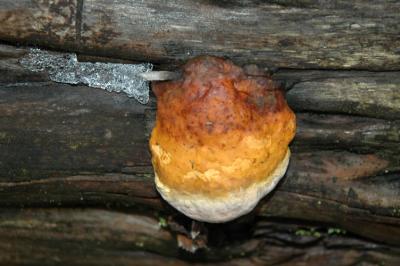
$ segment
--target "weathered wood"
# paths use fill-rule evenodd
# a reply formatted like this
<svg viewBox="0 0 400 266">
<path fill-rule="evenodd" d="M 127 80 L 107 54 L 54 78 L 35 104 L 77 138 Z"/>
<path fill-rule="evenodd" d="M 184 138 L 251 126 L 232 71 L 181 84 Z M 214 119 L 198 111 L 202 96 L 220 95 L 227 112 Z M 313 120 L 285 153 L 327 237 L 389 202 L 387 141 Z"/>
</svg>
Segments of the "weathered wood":
<svg viewBox="0 0 400 266">
<path fill-rule="evenodd" d="M 301 112 L 308 111 L 321 113 L 322 112 L 338 114 L 346 114 L 379 118 L 390 120 L 400 120 L 400 71 L 384 72 L 348 71 L 318 71 L 280 70 L 274 74 L 273 78 L 287 90 L 287 100 L 290 106 L 296 111 Z M 45 75 L 31 72 L 23 68 L 17 61 L 26 54 L 28 50 L 5 45 L 0 45 L 0 82 L 9 84 L 33 81 L 48 81 Z M 396 124 L 390 136 L 396 142 Z M 96 57 L 97 60 L 105 60 L 102 58 Z M 153 101 L 149 106 L 154 106 L 154 98 Z"/>
<path fill-rule="evenodd" d="M 169 232 L 160 228 L 157 220 L 149 217 L 98 210 L 49 209 L 13 210 L 3 210 L 0 215 L 0 234 L 2 240 L 0 246 L 0 264 L 6 265 L 27 263 L 31 264 L 50 265 L 57 263 L 68 264 L 99 264 L 104 265 L 124 263 L 136 261 L 142 265 L 147 261 L 167 261 L 160 256 L 148 254 L 148 251 L 166 256 L 178 256 L 178 248 L 175 240 Z M 126 258 L 118 258 L 118 256 Z"/>
<path fill-rule="evenodd" d="M 345 115 L 334 115 L 306 113 L 297 113 L 297 135 L 295 139 L 292 143 L 292 147 L 302 151 L 309 149 L 313 150 L 336 149 L 340 148 L 346 150 L 362 152 L 368 152 L 391 151 L 394 155 L 400 153 L 400 121 L 391 121 L 361 117 L 357 117 Z"/>
<path fill-rule="evenodd" d="M 155 209 L 175 213 L 166 203 L 161 201 L 153 186 L 153 177 L 147 140 L 154 121 L 155 99 L 145 106 L 124 95 L 81 86 L 72 86 L 50 82 L 45 75 L 26 71 L 18 63 L 18 59 L 27 51 L 7 46 L 0 46 L 0 206 L 120 206 Z M 336 224 L 365 237 L 397 245 L 400 234 L 400 180 L 398 175 L 400 162 L 399 139 L 399 121 L 391 120 L 394 116 L 385 116 L 381 119 L 335 114 L 326 114 L 297 113 L 298 132 L 292 146 L 293 155 L 286 177 L 274 193 L 260 204 L 254 214 L 271 217 L 285 217 Z M 318 81 L 324 91 L 324 81 L 335 77 L 338 85 L 350 78 L 348 72 L 319 71 L 310 73 L 287 71 L 278 71 L 274 76 L 279 80 L 286 80 L 290 92 L 296 91 L 303 82 Z M 355 72 L 355 77 L 377 81 L 374 91 L 383 95 L 380 89 L 390 83 L 396 86 L 400 83 L 394 72 L 378 73 L 365 78 L 365 72 Z M 290 105 L 308 107 L 301 98 L 291 97 Z M 357 98 L 360 105 L 372 99 L 366 96 Z M 309 97 L 319 98 L 319 90 L 311 90 Z M 393 103 L 376 99 L 379 107 Z M 359 110 L 355 105 L 348 108 L 350 114 Z M 322 98 L 320 113 L 324 111 L 322 102 L 327 99 Z M 399 111 L 394 105 L 392 114 Z M 351 86 L 347 90 L 360 90 Z M 341 111 L 340 105 L 333 113 Z"/>
<path fill-rule="evenodd" d="M 150 206 L 157 209 L 165 208 L 153 187 L 152 172 L 147 144 L 147 137 L 149 130 L 146 112 L 154 113 L 152 107 L 143 106 L 121 94 L 110 94 L 103 91 L 80 86 L 72 86 L 41 82 L 0 87 L 0 166 L 0 201 L 2 206 L 48 206 L 103 205 Z M 273 196 L 261 203 L 260 214 L 272 216 L 317 220 L 341 224 L 345 229 L 359 223 L 368 223 L 362 227 L 354 227 L 352 231 L 376 239 L 396 244 L 400 231 L 399 177 L 391 172 L 399 170 L 399 157 L 398 148 L 391 139 L 383 137 L 380 151 L 374 151 L 378 145 L 375 141 L 371 145 L 367 138 L 348 138 L 346 144 L 351 148 L 352 142 L 359 150 L 366 150 L 370 154 L 362 155 L 336 149 L 344 146 L 334 146 L 335 142 L 333 135 L 329 147 L 334 151 L 319 151 L 324 144 L 321 139 L 325 132 L 340 132 L 342 124 L 316 128 L 321 122 L 321 117 L 301 115 L 298 119 L 308 119 L 307 123 L 299 122 L 299 133 L 293 147 L 294 152 L 286 178 Z M 371 120 L 337 115 L 322 120 L 336 119 L 353 122 L 346 127 L 351 132 L 357 132 L 368 137 L 369 127 L 358 126 Z M 378 124 L 383 126 L 377 136 L 387 136 L 392 130 L 392 122 L 373 119 L 370 125 Z M 337 217 L 345 214 L 346 219 L 340 222 Z M 377 223 L 382 224 L 387 230 L 377 227 Z M 317 132 L 315 138 L 307 132 Z M 312 147 L 317 142 L 317 149 Z"/>
<path fill-rule="evenodd" d="M 155 0 L 141 1 L 115 0 L 111 5 L 108 0 L 30 1 L 3 0 L 0 6 L 0 40 L 16 43 L 35 44 L 53 48 L 128 59 L 143 60 L 165 64 L 177 63 L 199 54 L 211 54 L 229 57 L 241 64 L 254 63 L 268 67 L 391 70 L 400 70 L 399 37 L 400 3 L 396 1 L 373 0 L 363 1 L 336 1 L 331 3 L 318 1 L 240 1 L 193 1 L 177 0 L 160 2 Z"/>
<path fill-rule="evenodd" d="M 297 131 L 296 136 L 291 145 L 292 149 L 301 151 L 314 150 L 340 149 L 361 152 L 375 152 L 389 153 L 395 157 L 400 154 L 400 147 L 398 144 L 400 141 L 400 121 L 396 120 L 386 120 L 362 117 L 345 115 L 314 113 L 309 112 L 305 113 L 300 112 L 296 114 Z M 146 135 L 150 134 L 155 118 L 155 109 L 149 109 L 145 111 L 146 121 Z"/>
<path fill-rule="evenodd" d="M 29 209 L 21 210 L 10 209 L 0 212 L 0 264 L 10 265 L 27 263 L 45 265 L 61 264 L 108 265 L 188 265 L 195 259 L 200 262 L 194 265 L 203 265 L 211 262 L 215 265 L 306 265 L 354 265 L 354 263 L 364 263 L 376 265 L 398 265 L 400 261 L 400 249 L 379 244 L 357 238 L 339 229 L 313 225 L 287 223 L 287 221 L 266 221 L 262 219 L 256 222 L 251 229 L 241 228 L 248 236 L 240 242 L 236 241 L 238 226 L 233 224 L 216 225 L 210 228 L 210 242 L 208 248 L 195 254 L 190 254 L 178 250 L 175 234 L 170 232 L 169 223 L 151 217 L 104 210 L 88 209 Z"/>
<path fill-rule="evenodd" d="M 65 45 L 65 47 L 76 45 L 76 41 L 77 33 L 76 29 L 78 25 L 77 20 L 78 4 L 78 0 L 56 1 L 25 0 L 13 1 L 6 0 L 1 2 L 0 7 L 0 40 L 11 41 L 18 43 L 30 42 L 35 43 L 46 43 L 48 46 L 61 48 L 60 46 Z"/>
<path fill-rule="evenodd" d="M 400 72 L 362 72 L 318 71 L 280 71 L 274 76 L 278 80 L 285 80 L 290 89 L 287 93 L 287 101 L 296 111 L 309 111 L 343 113 L 390 119 L 400 119 Z"/>
<path fill-rule="evenodd" d="M 386 175 L 374 177 L 375 174 L 384 171 L 387 162 L 373 155 L 357 155 L 348 153 L 316 152 L 312 154 L 294 154 L 286 177 L 275 193 L 263 201 L 255 212 L 262 216 L 295 218 L 304 220 L 319 221 L 337 224 L 348 230 L 370 238 L 390 243 L 397 244 L 400 234 L 399 201 L 400 197 L 399 192 L 400 183 L 397 175 Z M 153 186 L 153 179 L 151 174 L 91 174 L 87 173 L 73 176 L 62 175 L 58 177 L 44 176 L 36 180 L 31 180 L 29 176 L 16 178 L 17 181 L 4 180 L 0 182 L 1 206 L 90 206 L 95 205 L 100 206 L 151 207 L 158 210 L 167 210 L 175 213 L 166 203 L 161 201 Z"/>
<path fill-rule="evenodd" d="M 255 63 L 276 72 L 273 77 L 285 83 L 288 101 L 297 113 L 298 134 L 291 146 L 293 154 L 287 174 L 275 191 L 262 201 L 251 215 L 224 225 L 207 225 L 209 232 L 209 248 L 193 256 L 179 251 L 172 222 L 168 230 L 161 228 L 170 217 L 186 220 L 162 200 L 154 189 L 153 176 L 147 144 L 155 113 L 155 99 L 143 106 L 121 94 L 112 94 L 81 86 L 71 86 L 50 82 L 46 75 L 28 72 L 17 63 L 26 50 L 0 44 L 0 208 L 0 265 L 32 263 L 43 265 L 50 264 L 187 265 L 193 260 L 222 265 L 353 265 L 358 264 L 399 265 L 400 213 L 400 66 L 399 35 L 400 3 L 396 1 L 360 1 L 327 3 L 318 1 L 197 1 L 112 1 L 73 0 L 65 1 L 5 1 L 0 4 L 0 40 L 15 44 L 34 44 L 55 49 L 85 53 L 81 58 L 90 58 L 86 55 L 117 57 L 121 59 L 150 61 L 170 70 L 187 58 L 200 54 L 212 54 L 229 57 L 239 64 Z M 69 208 L 78 206 L 119 207 L 123 212 Z M 59 207 L 63 209 L 11 209 L 17 207 Z M 326 69 L 317 71 L 286 70 L 277 68 Z M 345 228 L 351 233 L 344 235 L 330 226 Z M 154 212 L 162 212 L 160 220 L 154 218 Z M 299 225 L 299 220 L 312 223 Z M 367 72 L 360 69 L 387 72 Z"/>
<path fill-rule="evenodd" d="M 122 94 L 111 93 L 83 86 L 72 86 L 50 82 L 44 74 L 28 72 L 19 65 L 18 60 L 27 50 L 0 45 L 0 205 L 4 207 L 37 206 L 47 207 L 96 206 L 119 206 L 148 211 L 155 210 L 176 214 L 174 210 L 161 200 L 154 188 L 152 171 L 147 144 L 155 113 L 155 98 L 146 107 Z M 310 72 L 281 70 L 274 74 L 274 78 L 287 84 L 289 104 L 297 110 L 308 110 L 301 95 L 294 92 L 308 90 L 308 97 L 319 102 L 311 109 L 319 113 L 297 113 L 298 134 L 291 146 L 293 154 L 287 174 L 274 193 L 262 201 L 254 213 L 260 216 L 307 220 L 337 225 L 364 237 L 397 245 L 400 234 L 400 180 L 399 121 L 394 119 L 399 112 L 397 106 L 391 105 L 396 99 L 400 82 L 395 72 L 374 73 L 337 71 L 314 71 Z M 376 97 L 367 112 L 358 106 L 369 103 L 371 97 L 363 92 L 360 86 L 352 86 L 360 79 L 368 84 Z M 344 80 L 348 81 L 347 94 L 339 94 L 333 98 L 325 97 L 321 91 L 340 90 Z M 344 109 L 339 103 L 351 94 L 364 95 L 355 99 L 357 103 Z M 353 253 L 333 253 L 329 256 L 343 255 L 351 260 L 359 257 Z M 351 112 L 385 119 L 350 116 Z M 390 88 L 394 99 L 388 98 L 383 88 Z M 390 112 L 378 112 L 384 106 L 389 108 Z M 301 84 L 315 83 L 313 89 Z M 51 249 L 52 254 L 59 254 L 60 249 Z M 161 264 L 165 257 L 155 257 Z M 270 262 L 270 257 L 258 260 Z M 243 263 L 240 259 L 228 263 Z M 49 251 L 46 243 L 42 252 Z M 321 247 L 315 247 L 314 251 L 318 253 Z M 136 252 L 132 256 L 145 256 Z M 115 252 L 107 253 L 111 258 Z M 324 103 L 331 106 L 326 110 Z M 91 257 L 96 260 L 97 252 Z M 329 84 L 337 84 L 332 89 Z"/>
</svg>

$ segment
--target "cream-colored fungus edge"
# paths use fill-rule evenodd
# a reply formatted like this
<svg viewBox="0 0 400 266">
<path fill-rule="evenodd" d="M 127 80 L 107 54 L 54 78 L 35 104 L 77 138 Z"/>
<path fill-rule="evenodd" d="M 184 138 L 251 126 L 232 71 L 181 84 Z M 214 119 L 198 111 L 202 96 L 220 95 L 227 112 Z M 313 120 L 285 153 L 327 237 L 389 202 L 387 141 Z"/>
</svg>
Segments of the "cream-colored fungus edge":
<svg viewBox="0 0 400 266">
<path fill-rule="evenodd" d="M 232 220 L 248 213 L 255 207 L 260 200 L 272 190 L 273 190 L 285 173 L 289 163 L 290 152 L 289 147 L 284 158 L 271 175 L 267 177 L 261 182 L 256 183 L 247 188 L 231 192 L 226 196 L 222 197 L 210 198 L 200 195 L 192 195 L 184 194 L 163 184 L 155 172 L 155 181 L 156 187 L 162 197 L 174 207 L 187 216 L 195 220 L 213 223 L 220 223 Z"/>
</svg>

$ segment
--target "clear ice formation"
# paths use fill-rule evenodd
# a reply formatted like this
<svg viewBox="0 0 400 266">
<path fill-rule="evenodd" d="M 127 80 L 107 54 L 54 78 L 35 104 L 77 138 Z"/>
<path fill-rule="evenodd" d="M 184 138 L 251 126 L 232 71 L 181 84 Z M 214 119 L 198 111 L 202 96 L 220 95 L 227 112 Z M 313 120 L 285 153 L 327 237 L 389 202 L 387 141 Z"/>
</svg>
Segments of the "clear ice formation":
<svg viewBox="0 0 400 266">
<path fill-rule="evenodd" d="M 137 74 L 151 71 L 153 66 L 149 63 L 135 64 L 129 64 L 78 62 L 76 54 L 72 53 L 56 53 L 44 51 L 39 49 L 34 48 L 29 50 L 28 54 L 20 60 L 21 65 L 32 71 L 39 72 L 47 72 L 50 79 L 56 82 L 72 84 L 78 84 L 82 83 L 95 88 L 101 88 L 111 92 L 125 92 L 129 97 L 133 97 L 142 104 L 146 104 L 149 100 L 149 83 Z"/>
</svg>

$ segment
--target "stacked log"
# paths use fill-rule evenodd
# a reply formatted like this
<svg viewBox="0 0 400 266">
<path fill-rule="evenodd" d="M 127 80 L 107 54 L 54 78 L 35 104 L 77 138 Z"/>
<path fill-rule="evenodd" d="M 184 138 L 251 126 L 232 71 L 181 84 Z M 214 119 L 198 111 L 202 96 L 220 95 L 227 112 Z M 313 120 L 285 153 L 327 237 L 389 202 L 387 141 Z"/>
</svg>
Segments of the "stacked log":
<svg viewBox="0 0 400 266">
<path fill-rule="evenodd" d="M 311 1 L 274 1 L 270 4 L 259 1 L 234 1 L 230 4 L 216 1 L 144 1 L 114 1 L 112 5 L 107 1 L 7 1 L 1 4 L 0 21 L 0 117 L 0 238 L 0 262 L 7 265 L 24 263 L 53 264 L 57 262 L 76 264 L 83 261 L 94 264 L 158 264 L 185 265 L 192 261 L 222 265 L 263 265 L 267 264 L 312 265 L 350 265 L 360 262 L 378 265 L 398 265 L 400 261 L 400 77 L 399 33 L 400 4 L 396 2 L 362 1 L 323 3 Z M 148 61 L 156 64 L 157 68 L 174 70 L 182 61 L 199 54 L 211 54 L 229 57 L 239 64 L 257 64 L 266 68 L 285 90 L 288 103 L 296 111 L 298 130 L 291 147 L 293 153 L 287 174 L 274 192 L 262 201 L 250 216 L 225 224 L 207 226 L 210 238 L 207 248 L 190 255 L 178 247 L 176 224 L 183 220 L 183 227 L 189 222 L 160 198 L 153 186 L 153 172 L 147 143 L 155 117 L 155 97 L 145 106 L 124 95 L 78 85 L 74 86 L 52 82 L 45 74 L 29 72 L 18 63 L 28 50 L 20 44 L 38 46 L 49 49 L 78 52 L 81 60 L 120 62 Z"/>
</svg>

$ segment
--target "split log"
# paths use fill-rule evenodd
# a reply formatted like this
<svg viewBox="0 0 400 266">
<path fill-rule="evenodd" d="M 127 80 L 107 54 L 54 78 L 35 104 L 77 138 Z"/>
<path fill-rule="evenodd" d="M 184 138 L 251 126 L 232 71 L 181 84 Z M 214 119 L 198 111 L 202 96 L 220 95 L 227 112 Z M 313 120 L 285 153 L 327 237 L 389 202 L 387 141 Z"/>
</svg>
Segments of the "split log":
<svg viewBox="0 0 400 266">
<path fill-rule="evenodd" d="M 22 0 L 18 1 L 3 0 L 1 4 L 0 17 L 0 40 L 20 44 L 34 44 L 57 49 L 80 52 L 111 57 L 156 62 L 166 65 L 173 64 L 200 54 L 210 54 L 230 57 L 236 62 L 241 64 L 254 63 L 267 67 L 343 69 L 400 70 L 399 37 L 400 3 L 396 1 L 373 0 L 341 1 L 332 2 L 287 0 L 281 1 L 216 1 L 210 0 L 196 1 L 174 0 L 161 2 L 156 0 L 138 1 L 115 0 L 111 5 L 108 0 L 78 0 L 58 1 Z"/>
<path fill-rule="evenodd" d="M 400 125 L 399 120 L 390 121 L 386 120 L 344 115 L 301 113 L 297 113 L 297 136 L 292 143 L 293 148 L 303 151 L 309 149 L 313 150 L 336 149 L 340 148 L 345 150 L 361 152 L 391 152 L 395 155 L 399 150 L 400 134 Z"/>
<path fill-rule="evenodd" d="M 18 58 L 25 53 L 23 49 L 17 50 L 4 46 L 1 50 L 0 71 L 0 83 L 0 206 L 123 206 L 141 208 L 151 207 L 158 210 L 174 211 L 161 201 L 153 186 L 153 176 L 147 144 L 155 113 L 155 98 L 146 107 L 123 95 L 86 87 L 65 85 L 48 81 L 46 76 L 28 72 L 18 64 Z M 298 131 L 292 146 L 293 154 L 287 175 L 273 194 L 261 202 L 255 213 L 261 216 L 290 218 L 336 224 L 359 235 L 388 243 L 397 244 L 400 234 L 400 180 L 398 175 L 400 162 L 399 141 L 399 121 L 388 115 L 382 119 L 336 114 L 299 113 L 297 117 Z M 331 87 L 331 72 L 322 71 L 314 73 L 323 92 L 325 79 Z M 388 82 L 396 83 L 400 80 L 379 78 L 373 89 L 378 95 Z M 308 104 L 299 97 L 291 97 L 292 105 L 307 108 Z M 357 99 L 359 106 L 373 99 L 366 96 Z M 340 76 L 348 78 L 347 73 L 341 73 L 336 77 L 338 86 L 342 84 Z M 375 98 L 378 107 L 392 102 Z M 307 97 L 320 97 L 319 91 L 311 90 Z M 293 94 L 301 84 L 301 79 L 288 92 Z M 291 73 L 277 71 L 277 77 Z M 358 105 L 349 108 L 350 113 L 354 113 Z M 333 112 L 338 114 L 341 109 L 339 105 Z M 394 72 L 387 72 L 388 77 L 393 77 Z M 327 98 L 321 97 L 321 107 Z M 295 73 L 291 79 L 297 79 L 299 75 Z M 360 90 L 350 85 L 349 90 Z M 396 97 L 400 91 L 392 90 Z"/>
<path fill-rule="evenodd" d="M 273 77 L 286 87 L 288 104 L 296 111 L 298 130 L 291 147 L 293 154 L 287 174 L 274 192 L 262 200 L 251 215 L 223 225 L 206 225 L 210 233 L 209 249 L 190 256 L 179 250 L 173 226 L 175 220 L 185 219 L 158 196 L 153 184 L 153 175 L 147 143 L 155 114 L 155 98 L 146 107 L 123 95 L 85 87 L 59 84 L 49 81 L 46 75 L 26 71 L 17 62 L 26 53 L 26 49 L 0 45 L 0 208 L 0 264 L 73 264 L 85 262 L 100 265 L 158 264 L 187 265 L 193 260 L 221 265 L 264 265 L 268 264 L 307 265 L 353 265 L 357 263 L 380 265 L 399 265 L 400 213 L 400 69 L 399 33 L 400 3 L 393 1 L 360 1 L 327 3 L 318 1 L 198 1 L 173 0 L 165 2 L 115 0 L 111 6 L 108 1 L 79 0 L 57 1 L 26 0 L 16 1 L 4 0 L 0 5 L 0 42 L 18 45 L 38 45 L 52 49 L 79 52 L 81 58 L 99 61 L 147 61 L 158 64 L 158 68 L 173 69 L 184 60 L 200 54 L 211 54 L 229 57 L 239 64 L 257 64 L 273 72 Z M 156 220 L 154 211 L 168 218 L 168 229 L 162 228 L 164 218 Z M 90 207 L 119 208 L 122 212 L 94 209 Z M 350 232 L 342 236 L 343 230 L 328 227 L 341 227 Z M 30 207 L 54 207 L 46 209 Z"/>
<path fill-rule="evenodd" d="M 399 72 L 377 72 L 355 71 L 351 72 L 339 71 L 280 71 L 274 76 L 276 80 L 284 80 L 289 91 L 287 93 L 287 102 L 297 111 L 314 111 L 319 112 L 342 113 L 390 119 L 400 119 L 400 100 L 399 95 L 400 85 L 400 77 Z"/>
<path fill-rule="evenodd" d="M 291 166 L 285 179 L 279 186 L 273 195 L 264 199 L 254 213 L 262 216 L 291 218 L 300 220 L 319 221 L 336 225 L 368 238 L 397 245 L 400 234 L 399 203 L 399 184 L 398 175 L 387 175 L 372 177 L 375 172 L 386 163 L 373 155 L 358 156 L 353 154 L 325 152 L 326 154 L 319 153 L 294 155 Z M 0 184 L 1 206 L 52 206 L 56 207 L 65 206 L 120 206 L 139 209 L 147 207 L 176 213 L 162 202 L 154 189 L 152 176 L 136 174 L 95 174 L 86 173 L 68 176 L 48 177 L 32 180 L 29 176 L 14 178 L 19 181 L 4 180 Z M 335 162 L 342 160 L 342 165 Z"/>
<path fill-rule="evenodd" d="M 251 231 L 240 229 L 249 235 L 245 241 L 232 241 L 232 236 L 239 234 L 237 224 L 214 225 L 210 229 L 210 243 L 208 248 L 191 255 L 178 249 L 175 235 L 170 233 L 167 224 L 154 217 L 95 209 L 26 209 L 22 210 L 8 209 L 0 213 L 0 263 L 5 265 L 26 264 L 51 265 L 57 264 L 114 265 L 193 265 L 189 261 L 197 260 L 196 266 L 211 262 L 215 265 L 247 265 L 251 266 L 264 265 L 350 265 L 359 264 L 396 266 L 400 263 L 400 249 L 359 239 L 336 228 L 325 228 L 315 225 L 295 224 L 282 221 L 267 221 L 260 219 L 256 221 Z"/>
</svg>

